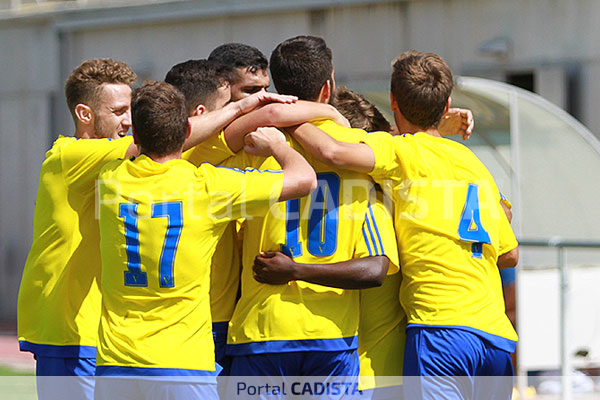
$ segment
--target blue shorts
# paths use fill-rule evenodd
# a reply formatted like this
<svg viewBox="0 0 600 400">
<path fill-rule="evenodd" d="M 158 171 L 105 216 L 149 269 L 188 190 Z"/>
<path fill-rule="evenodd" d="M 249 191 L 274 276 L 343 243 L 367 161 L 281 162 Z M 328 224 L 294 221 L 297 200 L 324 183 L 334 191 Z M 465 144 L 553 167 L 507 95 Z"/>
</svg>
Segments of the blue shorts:
<svg viewBox="0 0 600 400">
<path fill-rule="evenodd" d="M 359 372 L 359 359 L 357 350 L 346 350 L 344 351 L 309 351 L 257 354 L 233 357 L 231 372 L 231 376 L 318 376 L 322 377 L 339 376 L 357 377 Z"/>
<path fill-rule="evenodd" d="M 404 399 L 427 400 L 436 400 L 440 399 L 459 400 L 484 399 L 507 400 L 511 398 L 513 383 L 513 371 L 510 353 L 495 347 L 485 340 L 473 333 L 456 328 L 439 328 L 411 327 L 407 330 L 407 335 L 404 362 Z"/>
<path fill-rule="evenodd" d="M 231 357 L 226 355 L 225 351 L 227 339 L 228 326 L 228 322 L 214 322 L 212 325 L 214 343 L 215 347 L 215 360 L 223 369 L 219 375 L 220 376 L 227 376 L 230 374 L 231 366 Z"/>
<path fill-rule="evenodd" d="M 94 376 L 96 367 L 96 358 L 76 358 L 54 357 L 48 357 L 36 355 L 36 376 Z"/>
<path fill-rule="evenodd" d="M 39 400 L 68 399 L 66 398 L 89 399 L 93 399 L 94 387 L 94 377 L 96 366 L 96 358 L 78 358 L 48 357 L 36 355 L 36 380 L 38 396 Z"/>
</svg>

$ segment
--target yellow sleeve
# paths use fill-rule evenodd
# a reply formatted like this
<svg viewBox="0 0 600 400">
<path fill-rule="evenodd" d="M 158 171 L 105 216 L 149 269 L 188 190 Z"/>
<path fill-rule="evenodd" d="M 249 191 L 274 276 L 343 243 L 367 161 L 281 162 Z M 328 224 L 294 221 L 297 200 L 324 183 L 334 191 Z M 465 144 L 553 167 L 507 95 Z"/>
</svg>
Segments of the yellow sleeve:
<svg viewBox="0 0 600 400">
<path fill-rule="evenodd" d="M 236 155 L 227 145 L 224 137 L 224 133 L 222 130 L 218 135 L 214 135 L 191 149 L 188 150 L 182 154 L 182 159 L 186 160 L 198 167 L 203 163 L 209 163 L 213 165 L 218 165 L 228 158 Z"/>
<path fill-rule="evenodd" d="M 404 157 L 410 157 L 413 152 L 409 149 L 409 145 L 404 142 L 402 136 L 393 136 L 386 132 L 374 132 L 366 135 L 361 141 L 369 146 L 373 151 L 375 159 L 375 165 L 373 170 L 368 174 L 378 181 L 391 176 L 398 177 L 402 177 L 402 167 L 399 153 Z"/>
<path fill-rule="evenodd" d="M 251 168 L 264 169 L 260 167 L 266 159 L 265 157 L 262 157 L 250 155 L 244 151 L 241 151 L 233 157 L 231 157 L 218 164 L 219 166 L 233 168 L 243 169 L 247 168 Z"/>
<path fill-rule="evenodd" d="M 333 138 L 339 141 L 351 143 L 360 143 L 364 138 L 367 134 L 367 132 L 361 129 L 352 128 L 348 128 L 340 125 L 330 120 L 313 121 L 313 125 L 319 128 Z"/>
<path fill-rule="evenodd" d="M 126 137 L 117 140 L 105 139 L 79 139 L 68 144 L 62 149 L 61 156 L 61 162 L 64 179 L 66 184 L 73 190 L 81 192 L 94 190 L 94 183 L 102 167 L 109 161 L 124 157 L 127 150 L 133 141 L 133 137 Z"/>
<path fill-rule="evenodd" d="M 508 198 L 506 197 L 500 192 L 500 200 L 510 211 L 512 208 L 512 204 Z"/>
<path fill-rule="evenodd" d="M 229 219 L 250 218 L 254 216 L 264 216 L 269 212 L 271 205 L 277 202 L 282 192 L 284 174 L 282 170 L 258 170 L 251 168 L 243 170 L 235 168 L 221 167 L 214 167 L 208 164 L 203 164 L 200 168 L 204 176 L 208 177 L 207 184 L 208 193 L 211 198 L 210 213 L 215 219 Z"/>
<path fill-rule="evenodd" d="M 366 213 L 361 234 L 355 248 L 354 258 L 359 258 L 384 255 L 390 260 L 390 265 L 388 269 L 388 274 L 393 274 L 399 271 L 399 262 L 398 249 L 393 222 L 393 217 L 387 203 L 383 201 L 382 196 L 379 196 L 370 203 Z"/>
</svg>

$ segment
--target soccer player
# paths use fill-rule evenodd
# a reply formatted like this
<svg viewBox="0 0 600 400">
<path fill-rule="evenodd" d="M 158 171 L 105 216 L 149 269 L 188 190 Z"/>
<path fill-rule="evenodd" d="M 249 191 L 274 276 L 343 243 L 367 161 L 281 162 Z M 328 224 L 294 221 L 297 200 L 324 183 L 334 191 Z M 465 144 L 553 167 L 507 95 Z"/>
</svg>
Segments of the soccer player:
<svg viewBox="0 0 600 400">
<path fill-rule="evenodd" d="M 277 207 L 277 214 L 246 221 L 244 240 L 241 296 L 230 322 L 227 352 L 233 356 L 232 375 L 293 376 L 342 376 L 357 377 L 359 365 L 356 351 L 358 322 L 358 292 L 333 288 L 301 281 L 293 281 L 277 286 L 260 284 L 253 277 L 254 258 L 261 252 L 281 251 L 298 262 L 312 264 L 327 264 L 341 262 L 354 258 L 363 258 L 369 270 L 385 274 L 389 264 L 388 249 L 394 246 L 393 230 L 390 220 L 382 217 L 369 205 L 369 190 L 372 186 L 369 178 L 362 174 L 349 173 L 314 163 L 319 181 L 319 188 L 308 198 L 290 201 Z M 320 38 L 302 37 L 281 43 L 271 56 L 272 76 L 279 93 L 291 93 L 303 100 L 327 104 L 331 95 L 333 74 L 330 51 Z M 328 120 L 322 124 L 327 126 L 333 135 L 342 136 L 349 129 Z M 276 167 L 274 160 L 249 159 L 249 164 L 255 167 L 266 168 Z M 298 59 L 288 60 L 288 54 L 280 56 L 279 50 L 289 45 L 296 46 Z M 280 86 L 302 74 L 302 82 L 295 85 Z M 290 63 L 289 68 L 274 69 L 283 63 Z M 291 146 L 299 146 L 292 141 Z"/>
<path fill-rule="evenodd" d="M 130 116 L 131 85 L 137 77 L 127 64 L 107 59 L 86 60 L 72 72 L 64 85 L 67 103 L 75 124 L 75 137 L 58 137 L 42 165 L 34 218 L 34 237 L 21 282 L 18 307 L 18 333 L 21 351 L 31 351 L 37 359 L 36 373 L 39 377 L 52 376 L 89 376 L 94 374 L 97 330 L 100 308 L 100 295 L 98 284 L 100 270 L 98 225 L 94 213 L 94 183 L 103 164 L 111 160 L 138 154 L 130 136 L 123 139 L 131 125 Z M 192 146 L 220 129 L 235 117 L 253 109 L 259 104 L 271 101 L 293 101 L 293 99 L 262 92 L 231 105 L 219 116 L 193 122 L 195 129 L 185 146 Z M 48 398 L 54 394 L 61 398 L 72 396 L 81 398 L 90 397 L 93 392 L 93 381 L 88 379 L 71 379 L 60 385 L 50 378 L 38 378 L 38 389 L 40 398 Z M 77 387 L 72 388 L 66 383 L 74 383 Z"/>
<path fill-rule="evenodd" d="M 211 308 L 213 320 L 213 332 L 215 340 L 216 359 L 223 369 L 220 375 L 229 375 L 230 358 L 225 355 L 225 347 L 227 336 L 227 327 L 236 303 L 240 277 L 240 265 L 239 254 L 236 247 L 237 241 L 235 222 L 230 222 L 227 227 L 215 251 L 211 276 Z M 198 166 L 205 162 L 217 165 L 234 153 L 227 147 L 218 145 L 228 138 L 231 146 L 239 152 L 243 144 L 243 137 L 246 132 L 264 124 L 282 124 L 287 125 L 300 123 L 318 117 L 337 116 L 331 107 L 304 102 L 299 102 L 290 107 L 286 107 L 282 110 L 273 104 L 265 108 L 254 111 L 232 123 L 231 127 L 226 127 L 227 135 L 214 136 L 183 154 L 183 158 Z M 228 68 L 210 60 L 189 60 L 172 67 L 165 77 L 165 82 L 170 83 L 183 93 L 186 100 L 186 108 L 191 119 L 202 118 L 207 115 L 215 115 L 223 112 L 227 113 L 225 106 L 229 104 L 231 98 L 229 81 L 231 72 Z M 245 101 L 251 94 L 246 94 L 240 101 Z M 239 140 L 235 142 L 237 135 Z"/>
<path fill-rule="evenodd" d="M 219 375 L 228 376 L 230 368 L 230 358 L 226 356 L 225 351 L 228 324 L 236 304 L 241 270 L 240 256 L 237 244 L 237 236 L 235 228 L 235 222 L 229 222 L 217 245 L 211 262 L 210 291 L 212 326 L 215 348 L 215 359 L 222 369 Z M 170 83 L 184 95 L 187 112 L 190 117 L 198 116 L 223 109 L 231 100 L 231 91 L 232 69 L 211 60 L 189 60 L 172 67 L 165 77 L 165 82 Z M 210 146 L 200 144 L 197 148 L 187 151 L 183 158 L 187 159 L 195 157 L 198 161 L 196 165 L 208 161 L 219 162 L 218 155 Z M 230 153 L 225 152 L 222 157 L 229 157 Z"/>
<path fill-rule="evenodd" d="M 270 81 L 267 69 L 268 67 L 268 61 L 262 52 L 256 48 L 248 45 L 237 43 L 227 43 L 219 46 L 212 51 L 207 59 L 229 67 L 234 70 L 234 76 L 231 85 L 231 92 L 232 100 L 236 101 L 250 95 L 260 91 L 264 91 L 269 87 Z"/>
<path fill-rule="evenodd" d="M 93 379 L 80 378 L 57 381 L 46 376 L 94 376 L 97 330 L 100 305 L 100 292 L 98 288 L 100 273 L 99 236 L 97 222 L 94 216 L 94 183 L 103 164 L 109 160 L 134 154 L 136 150 L 130 137 L 123 139 L 131 125 L 130 110 L 131 86 L 137 75 L 124 63 L 107 59 L 86 60 L 72 71 L 65 84 L 65 95 L 75 126 L 74 137 L 59 136 L 47 153 L 41 169 L 33 223 L 34 227 L 33 241 L 24 270 L 19 292 L 18 311 L 18 333 L 21 351 L 32 351 L 36 359 L 37 390 L 39 399 L 58 398 L 93 398 Z"/>
<path fill-rule="evenodd" d="M 139 147 L 140 157 L 112 162 L 104 167 L 99 176 L 100 224 L 102 265 L 102 307 L 98 343 L 97 377 L 120 377 L 114 380 L 98 379 L 95 395 L 97 399 L 153 397 L 165 399 L 192 398 L 216 398 L 214 348 L 211 330 L 209 289 L 211 257 L 227 222 L 245 215 L 265 215 L 273 202 L 292 200 L 307 194 L 316 187 L 315 173 L 307 162 L 285 143 L 283 135 L 279 137 L 254 132 L 248 139 L 257 155 L 275 157 L 282 169 L 277 171 L 235 170 L 203 164 L 199 169 L 181 158 L 184 142 L 190 132 L 183 94 L 165 82 L 151 82 L 134 91 L 132 101 L 132 119 L 134 140 Z M 137 377 L 144 376 L 149 379 L 123 379 L 122 376 Z"/>
<path fill-rule="evenodd" d="M 391 103 L 396 123 L 402 135 L 393 137 L 386 134 L 374 133 L 364 136 L 361 144 L 339 142 L 307 124 L 293 134 L 317 159 L 336 166 L 369 173 L 377 182 L 392 190 L 397 235 L 403 279 L 400 292 L 401 302 L 408 316 L 407 340 L 404 361 L 404 376 L 436 377 L 405 381 L 404 387 L 406 399 L 455 399 L 510 398 L 513 379 L 502 379 L 513 374 L 510 355 L 516 347 L 517 335 L 505 314 L 498 268 L 515 266 L 518 259 L 518 244 L 500 204 L 500 194 L 490 173 L 470 150 L 458 143 L 441 138 L 437 125 L 449 106 L 453 84 L 451 70 L 439 56 L 408 51 L 394 61 L 391 85 Z M 500 376 L 493 381 L 476 379 L 481 376 Z"/>
<path fill-rule="evenodd" d="M 406 317 L 398 298 L 401 279 L 401 274 L 388 275 L 383 281 L 369 282 L 372 277 L 368 270 L 360 269 L 363 264 L 362 259 L 354 259 L 332 268 L 327 265 L 314 266 L 296 263 L 288 257 L 278 254 L 270 257 L 263 256 L 256 259 L 254 269 L 256 279 L 263 283 L 278 284 L 286 283 L 290 280 L 303 280 L 313 283 L 320 283 L 330 286 L 348 289 L 363 288 L 360 293 L 360 317 L 358 334 L 360 366 L 359 382 L 362 393 L 360 398 L 397 399 L 402 397 L 402 361 L 404 354 Z M 370 132 L 391 130 L 390 124 L 376 107 L 361 95 L 345 87 L 339 87 L 335 89 L 332 103 L 350 123 L 352 127 Z M 384 208 L 383 212 L 387 215 L 392 215 L 386 206 L 386 202 L 380 200 L 376 206 Z M 381 197 L 383 193 L 376 194 Z"/>
</svg>

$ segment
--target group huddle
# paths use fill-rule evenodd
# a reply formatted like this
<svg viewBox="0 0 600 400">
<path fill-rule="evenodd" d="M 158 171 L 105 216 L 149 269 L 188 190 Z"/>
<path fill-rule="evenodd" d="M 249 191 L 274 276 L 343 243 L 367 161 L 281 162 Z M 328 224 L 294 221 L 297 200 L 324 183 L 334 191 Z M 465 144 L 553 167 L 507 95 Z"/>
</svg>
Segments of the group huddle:
<svg viewBox="0 0 600 400">
<path fill-rule="evenodd" d="M 20 349 L 36 355 L 39 398 L 134 399 L 237 398 L 255 394 L 261 398 L 286 398 L 285 390 L 240 393 L 239 385 L 217 385 L 217 376 L 248 377 L 319 377 L 324 386 L 337 379 L 360 390 L 352 396 L 366 398 L 445 399 L 510 399 L 513 379 L 479 380 L 482 376 L 510 377 L 517 336 L 505 313 L 499 268 L 516 266 L 519 247 L 510 226 L 510 204 L 501 195 L 489 171 L 466 146 L 443 136 L 469 136 L 473 127 L 471 111 L 449 108 L 453 81 L 451 70 L 438 55 L 410 51 L 394 59 L 390 93 L 394 127 L 362 95 L 335 85 L 331 51 L 321 37 L 298 36 L 279 43 L 268 60 L 256 47 L 234 43 L 218 46 L 207 58 L 174 65 L 161 82 L 149 81 L 131 91 L 136 75 L 127 64 L 109 59 L 86 60 L 67 79 L 64 92 L 76 127 L 74 137 L 58 136 L 41 167 L 34 219 L 34 235 L 19 291 L 18 330 Z M 327 396 L 340 399 L 349 393 L 339 390 Z M 269 72 L 278 95 L 265 90 L 270 84 Z M 55 376 L 76 377 L 58 385 Z"/>
</svg>

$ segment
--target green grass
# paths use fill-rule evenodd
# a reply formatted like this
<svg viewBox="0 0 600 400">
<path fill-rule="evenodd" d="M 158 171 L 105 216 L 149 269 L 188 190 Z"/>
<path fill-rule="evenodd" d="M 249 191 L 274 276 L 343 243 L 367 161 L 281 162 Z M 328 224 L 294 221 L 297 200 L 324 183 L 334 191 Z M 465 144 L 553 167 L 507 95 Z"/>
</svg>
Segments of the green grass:
<svg viewBox="0 0 600 400">
<path fill-rule="evenodd" d="M 35 372 L 31 371 L 27 371 L 15 370 L 5 366 L 0 365 L 0 376 L 33 376 Z"/>
<path fill-rule="evenodd" d="M 33 371 L 29 372 L 29 371 L 16 370 L 6 366 L 0 365 L 0 399 L 5 400 L 37 400 L 36 387 L 36 379 Z"/>
</svg>

